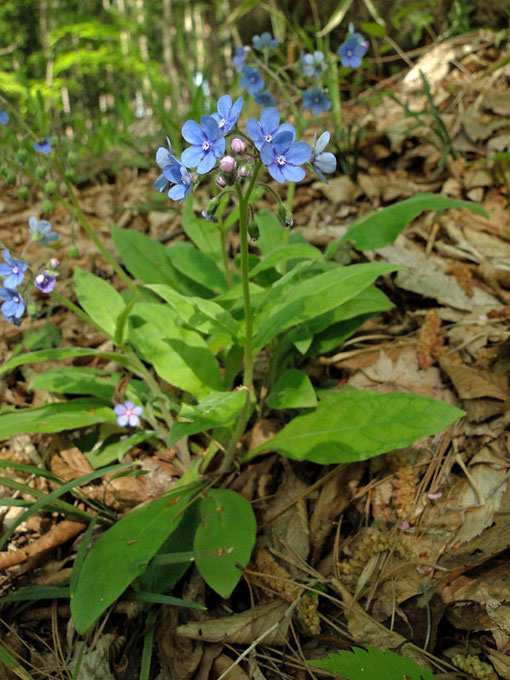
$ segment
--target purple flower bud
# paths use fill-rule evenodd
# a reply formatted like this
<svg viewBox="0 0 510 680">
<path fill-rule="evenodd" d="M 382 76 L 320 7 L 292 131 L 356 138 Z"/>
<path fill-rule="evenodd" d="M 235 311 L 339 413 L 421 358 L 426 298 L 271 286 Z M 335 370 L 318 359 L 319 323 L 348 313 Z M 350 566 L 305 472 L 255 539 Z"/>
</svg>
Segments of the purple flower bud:
<svg viewBox="0 0 510 680">
<path fill-rule="evenodd" d="M 56 282 L 56 278 L 50 274 L 44 272 L 35 277 L 34 285 L 42 292 L 45 293 L 50 293 L 54 289 Z"/>
<path fill-rule="evenodd" d="M 242 154 L 245 152 L 246 148 L 246 144 L 243 139 L 238 138 L 234 138 L 231 142 L 231 150 L 236 154 Z"/>
<path fill-rule="evenodd" d="M 218 187 L 223 189 L 224 188 L 227 186 L 227 182 L 224 176 L 222 175 L 217 175 L 215 180 Z"/>
<path fill-rule="evenodd" d="M 238 176 L 243 179 L 246 178 L 250 175 L 250 170 L 249 166 L 243 165 L 238 170 Z"/>
<path fill-rule="evenodd" d="M 237 165 L 236 160 L 231 156 L 225 156 L 220 160 L 219 167 L 223 172 L 230 173 L 234 171 Z"/>
<path fill-rule="evenodd" d="M 189 172 L 189 177 L 192 185 L 196 180 L 197 176 L 197 174 L 195 172 Z"/>
<path fill-rule="evenodd" d="M 54 269 L 56 269 L 59 267 L 60 263 L 58 259 L 56 258 L 51 258 L 50 262 L 50 266 Z"/>
</svg>

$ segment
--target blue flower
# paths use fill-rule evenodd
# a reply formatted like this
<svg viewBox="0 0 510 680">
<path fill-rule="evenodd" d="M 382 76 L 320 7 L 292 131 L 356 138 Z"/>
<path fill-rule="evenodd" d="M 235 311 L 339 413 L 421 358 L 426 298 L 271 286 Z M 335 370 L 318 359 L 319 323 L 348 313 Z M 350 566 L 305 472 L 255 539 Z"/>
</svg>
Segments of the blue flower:
<svg viewBox="0 0 510 680">
<path fill-rule="evenodd" d="M 179 168 L 181 164 L 176 157 L 172 155 L 172 146 L 168 136 L 167 138 L 168 150 L 164 147 L 159 147 L 156 153 L 156 164 L 163 170 L 168 166 L 176 167 Z M 153 188 L 161 192 L 165 190 L 168 185 L 168 180 L 164 174 L 160 174 L 154 183 Z"/>
<path fill-rule="evenodd" d="M 55 287 L 56 281 L 56 277 L 47 272 L 43 272 L 35 277 L 34 284 L 41 292 L 46 293 L 50 293 Z"/>
<path fill-rule="evenodd" d="M 284 131 L 276 135 L 272 142 L 265 142 L 260 151 L 262 161 L 267 167 L 270 174 L 274 179 L 283 184 L 285 180 L 293 182 L 299 181 L 305 177 L 305 171 L 299 166 L 308 161 L 312 153 L 309 145 L 305 142 L 293 142 L 294 136 L 292 132 Z"/>
<path fill-rule="evenodd" d="M 314 115 L 318 115 L 322 112 L 331 109 L 331 102 L 329 98 L 320 88 L 313 88 L 303 93 L 303 100 L 302 105 L 304 109 L 310 109 Z"/>
<path fill-rule="evenodd" d="M 272 49 L 276 48 L 280 43 L 277 39 L 273 38 L 270 32 L 263 32 L 260 36 L 256 35 L 252 37 L 252 43 L 255 49 L 262 51 L 267 48 Z"/>
<path fill-rule="evenodd" d="M 324 175 L 325 173 L 330 174 L 336 170 L 337 162 L 336 158 L 333 153 L 324 151 L 330 140 L 330 133 L 326 131 L 320 135 L 318 140 L 314 144 L 312 151 L 312 156 L 310 160 L 312 167 L 318 176 L 324 183 L 329 184 Z"/>
<path fill-rule="evenodd" d="M 247 58 L 249 50 L 249 47 L 242 46 L 240 47 L 236 47 L 236 55 L 233 59 L 233 63 L 236 70 L 238 72 L 242 71 L 247 62 Z"/>
<path fill-rule="evenodd" d="M 9 121 L 9 116 L 1 107 L 0 110 L 0 124 L 5 125 L 7 125 Z"/>
<path fill-rule="evenodd" d="M 20 294 L 15 290 L 3 286 L 0 290 L 0 300 L 4 300 L 4 302 L 1 306 L 0 309 L 4 315 L 4 320 L 19 326 L 20 324 L 19 320 L 23 314 L 25 309 L 25 304 Z"/>
<path fill-rule="evenodd" d="M 114 408 L 114 412 L 117 417 L 117 424 L 122 427 L 124 427 L 129 424 L 130 426 L 134 427 L 140 424 L 140 416 L 143 412 L 143 406 L 136 406 L 133 402 L 128 400 L 121 404 L 117 404 Z"/>
<path fill-rule="evenodd" d="M 199 174 L 204 174 L 210 171 L 216 163 L 216 159 L 224 155 L 225 151 L 225 139 L 220 134 L 218 124 L 212 116 L 203 115 L 201 118 L 201 125 L 194 121 L 190 120 L 186 121 L 182 128 L 182 136 L 193 145 L 184 150 L 181 156 L 182 162 L 186 167 L 196 167 Z"/>
<path fill-rule="evenodd" d="M 276 105 L 276 101 L 274 97 L 269 92 L 265 91 L 266 92 L 260 92 L 256 94 L 254 98 L 256 103 L 260 106 L 265 108 L 269 107 L 273 107 Z"/>
<path fill-rule="evenodd" d="M 362 62 L 362 58 L 368 50 L 369 44 L 363 35 L 354 31 L 353 23 L 349 23 L 349 33 L 347 38 L 338 50 L 338 55 L 340 56 L 342 65 L 346 67 L 358 68 Z"/>
<path fill-rule="evenodd" d="M 58 234 L 52 231 L 52 226 L 49 221 L 45 220 L 38 221 L 35 217 L 31 216 L 29 219 L 29 232 L 32 241 L 39 241 L 43 246 L 48 247 L 54 242 L 56 242 L 59 238 Z"/>
<path fill-rule="evenodd" d="M 33 147 L 37 152 L 41 152 L 45 154 L 49 154 L 51 151 L 51 142 L 49 137 L 45 137 L 44 139 L 39 142 L 34 142 Z"/>
<path fill-rule="evenodd" d="M 221 134 L 227 134 L 236 124 L 243 106 L 243 100 L 240 96 L 233 105 L 231 96 L 229 94 L 221 96 L 217 103 L 217 107 L 218 113 L 211 114 L 218 124 L 218 127 Z"/>
<path fill-rule="evenodd" d="M 319 79 L 324 71 L 327 67 L 327 65 L 325 61 L 323 52 L 319 51 L 315 51 L 311 53 L 304 54 L 301 58 L 302 67 L 302 71 L 307 77 Z"/>
<path fill-rule="evenodd" d="M 240 80 L 240 86 L 247 89 L 249 94 L 253 96 L 258 92 L 264 90 L 265 84 L 258 69 L 247 66 L 245 66 L 242 70 L 243 75 Z"/>
<path fill-rule="evenodd" d="M 8 250 L 4 249 L 2 254 L 6 264 L 0 263 L 0 276 L 4 277 L 3 286 L 8 289 L 14 289 L 21 284 L 24 278 L 25 272 L 28 266 L 24 261 L 12 258 Z"/>
<path fill-rule="evenodd" d="M 170 188 L 167 194 L 170 199 L 182 201 L 186 197 L 191 189 L 193 182 L 192 176 L 184 165 L 180 164 L 178 166 L 168 165 L 164 168 L 163 172 L 166 179 L 174 184 L 174 186 Z"/>
<path fill-rule="evenodd" d="M 293 135 L 293 140 L 295 137 L 295 128 L 290 124 L 285 124 L 279 125 L 280 115 L 276 108 L 266 108 L 261 111 L 259 122 L 252 118 L 248 119 L 246 125 L 246 130 L 248 135 L 252 140 L 259 151 L 265 142 L 271 142 L 277 134 L 284 131 L 289 132 Z"/>
</svg>

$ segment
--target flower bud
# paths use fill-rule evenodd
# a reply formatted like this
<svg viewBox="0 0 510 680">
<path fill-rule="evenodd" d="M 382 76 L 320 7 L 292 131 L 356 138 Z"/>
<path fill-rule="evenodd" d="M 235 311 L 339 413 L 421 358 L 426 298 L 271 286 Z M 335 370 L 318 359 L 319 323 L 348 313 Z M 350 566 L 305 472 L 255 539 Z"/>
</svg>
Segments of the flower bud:
<svg viewBox="0 0 510 680">
<path fill-rule="evenodd" d="M 246 144 L 243 139 L 238 138 L 234 138 L 231 142 L 231 150 L 236 154 L 242 154 L 245 152 L 246 148 Z"/>
<path fill-rule="evenodd" d="M 30 197 L 30 193 L 28 187 L 24 186 L 19 188 L 18 193 L 18 197 L 20 200 L 27 201 Z"/>
<path fill-rule="evenodd" d="M 76 182 L 78 178 L 77 174 L 75 170 L 71 168 L 65 170 L 64 177 L 71 182 L 75 183 Z"/>
<path fill-rule="evenodd" d="M 56 182 L 52 181 L 49 181 L 45 183 L 44 189 L 45 193 L 49 195 L 54 194 L 57 190 L 57 186 Z"/>
<path fill-rule="evenodd" d="M 57 269 L 59 267 L 60 263 L 58 259 L 56 258 L 51 258 L 49 263 L 50 265 L 53 269 Z"/>
<path fill-rule="evenodd" d="M 230 173 L 234 171 L 237 165 L 236 160 L 231 156 L 224 156 L 220 161 L 219 166 L 220 170 L 226 173 Z"/>
<path fill-rule="evenodd" d="M 189 177 L 192 185 L 193 184 L 194 184 L 197 178 L 197 174 L 194 172 L 189 172 Z"/>
<path fill-rule="evenodd" d="M 54 209 L 54 205 L 52 201 L 49 199 L 44 199 L 42 203 L 42 213 L 46 215 L 51 213 Z"/>
<path fill-rule="evenodd" d="M 36 177 L 41 180 L 45 179 L 47 172 L 47 168 L 43 166 L 38 166 L 35 171 Z"/>
<path fill-rule="evenodd" d="M 76 153 L 72 151 L 70 151 L 67 156 L 67 160 L 70 165 L 76 165 L 76 164 L 78 161 L 78 157 Z"/>
<path fill-rule="evenodd" d="M 224 188 L 227 186 L 227 182 L 224 176 L 222 175 L 217 175 L 215 180 L 218 187 L 223 188 Z"/>
<path fill-rule="evenodd" d="M 31 302 L 27 304 L 27 312 L 30 317 L 35 317 L 38 315 L 39 307 L 36 303 L 32 302 Z"/>
<path fill-rule="evenodd" d="M 19 149 L 16 155 L 17 160 L 20 164 L 24 164 L 26 161 L 28 157 L 28 153 L 26 149 Z"/>
<path fill-rule="evenodd" d="M 281 222 L 284 227 L 292 227 L 294 223 L 293 217 L 289 210 L 281 203 L 278 207 L 278 216 Z"/>
<path fill-rule="evenodd" d="M 14 186 L 16 183 L 16 177 L 13 173 L 9 173 L 8 175 L 7 173 L 5 180 L 8 186 Z"/>
<path fill-rule="evenodd" d="M 74 259 L 78 259 L 80 256 L 79 250 L 78 250 L 77 246 L 73 244 L 69 248 L 68 253 L 69 257 L 73 258 Z"/>
<path fill-rule="evenodd" d="M 243 179 L 247 178 L 250 174 L 250 170 L 249 166 L 243 165 L 238 170 L 238 177 L 242 179 Z"/>
<path fill-rule="evenodd" d="M 250 223 L 247 228 L 248 233 L 252 241 L 257 241 L 260 235 L 259 227 L 254 223 Z"/>
</svg>

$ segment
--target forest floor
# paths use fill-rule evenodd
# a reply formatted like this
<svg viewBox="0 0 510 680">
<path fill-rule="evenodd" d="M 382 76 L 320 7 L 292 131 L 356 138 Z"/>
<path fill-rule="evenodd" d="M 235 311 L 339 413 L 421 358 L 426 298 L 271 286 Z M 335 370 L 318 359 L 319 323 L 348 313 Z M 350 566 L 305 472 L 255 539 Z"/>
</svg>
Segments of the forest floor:
<svg viewBox="0 0 510 680">
<path fill-rule="evenodd" d="M 250 653 L 226 676 L 231 680 L 324 677 L 304 662 L 353 644 L 391 649 L 407 654 L 442 678 L 510 678 L 510 398 L 508 381 L 510 370 L 510 67 L 507 54 L 496 48 L 490 34 L 456 39 L 434 47 L 407 73 L 381 84 L 409 108 L 389 97 L 361 97 L 344 105 L 345 124 L 359 130 L 355 180 L 339 172 L 328 184 L 309 180 L 297 186 L 294 204 L 295 227 L 320 248 L 342 235 L 354 219 L 379 207 L 425 192 L 474 201 L 487 210 L 487 219 L 467 211 L 425 212 L 390 246 L 371 251 L 367 257 L 406 266 L 393 277 L 385 277 L 382 285 L 395 307 L 369 321 L 344 345 L 306 368 L 316 385 L 328 380 L 383 392 L 402 391 L 445 400 L 465 410 L 466 416 L 443 433 L 402 450 L 359 463 L 326 467 L 289 461 L 274 455 L 259 457 L 223 482 L 252 502 L 259 521 L 257 547 L 240 585 L 228 602 L 212 596 L 194 568 L 181 582 L 178 595 L 208 605 L 206 614 L 164 606 L 156 623 L 154 677 L 183 680 L 219 678 L 247 647 Z M 0 554 L 0 595 L 28 585 L 58 586 L 68 579 L 84 525 L 46 512 L 18 526 L 8 551 Z M 65 600 L 7 604 L 2 601 L 2 642 L 29 665 L 32 678 L 71 678 L 69 660 L 76 657 L 81 644 L 69 625 L 69 605 Z M 179 213 L 147 207 L 157 169 L 148 173 L 127 169 L 79 188 L 80 205 L 108 246 L 111 221 L 163 241 L 182 238 Z M 88 644 L 80 679 L 138 678 L 140 652 L 146 630 L 139 603 L 119 602 Z M 89 484 L 80 493 L 105 502 L 121 513 L 165 491 L 175 477 L 170 452 L 150 451 L 133 448 L 124 460 L 142 459 L 147 475 Z M 103 336 L 62 307 L 52 306 L 46 319 L 2 328 L 0 359 L 41 342 L 108 348 Z M 21 436 L 0 443 L 0 458 L 30 464 L 41 458 L 66 482 L 92 470 L 80 450 L 65 434 Z M 63 208 L 57 207 L 50 221 L 61 236 L 59 284 L 71 294 L 73 268 L 78 266 L 112 281 L 115 275 L 81 232 L 75 237 L 80 259 L 67 257 L 73 225 Z M 41 208 L 16 200 L 14 191 L 3 194 L 0 205 L 0 239 L 23 247 L 28 219 Z M 29 388 L 32 375 L 51 366 L 44 364 L 18 370 L 1 383 L 2 403 L 18 407 L 46 403 L 56 396 Z M 258 425 L 246 447 L 262 442 L 282 424 L 273 419 Z M 52 490 L 50 481 L 9 470 L 10 477 L 43 492 Z M 2 510 L 4 527 L 21 511 L 19 507 Z M 420 68 L 426 76 L 435 110 L 424 92 Z M 17 565 L 5 557 L 17 550 L 25 554 Z M 356 262 L 366 257 L 352 251 L 345 256 Z M 0 496 L 17 495 L 5 485 Z"/>
</svg>

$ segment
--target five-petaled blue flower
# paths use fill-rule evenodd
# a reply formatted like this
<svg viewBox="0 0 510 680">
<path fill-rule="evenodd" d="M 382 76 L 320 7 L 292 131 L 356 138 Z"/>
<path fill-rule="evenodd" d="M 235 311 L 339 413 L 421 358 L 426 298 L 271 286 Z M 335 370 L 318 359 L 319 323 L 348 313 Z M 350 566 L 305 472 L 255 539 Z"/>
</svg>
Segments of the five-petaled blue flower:
<svg viewBox="0 0 510 680">
<path fill-rule="evenodd" d="M 243 74 L 240 80 L 240 86 L 248 90 L 249 94 L 253 96 L 258 92 L 264 90 L 265 84 L 258 69 L 253 67 L 245 66 L 242 70 Z"/>
<path fill-rule="evenodd" d="M 51 292 L 55 287 L 56 283 L 56 279 L 53 275 L 48 272 L 43 272 L 35 277 L 34 284 L 40 291 L 46 294 Z"/>
<path fill-rule="evenodd" d="M 243 106 L 243 98 L 239 97 L 233 105 L 231 96 L 227 94 L 220 97 L 217 103 L 217 113 L 213 113 L 212 116 L 218 124 L 218 127 L 221 134 L 226 134 L 232 130 L 236 124 Z"/>
<path fill-rule="evenodd" d="M 329 184 L 324 175 L 325 173 L 329 174 L 334 172 L 336 168 L 337 162 L 336 158 L 333 153 L 324 151 L 330 140 L 330 133 L 326 131 L 319 136 L 312 149 L 312 155 L 310 162 L 314 170 L 318 176 L 324 183 Z"/>
<path fill-rule="evenodd" d="M 279 125 L 280 115 L 276 108 L 266 108 L 261 111 L 259 122 L 252 118 L 248 119 L 246 125 L 246 130 L 248 135 L 252 140 L 259 151 L 264 143 L 271 142 L 277 134 L 284 131 L 289 132 L 293 135 L 293 140 L 295 137 L 295 130 L 293 126 L 287 123 Z"/>
<path fill-rule="evenodd" d="M 181 164 L 178 160 L 172 153 L 172 146 L 168 136 L 167 138 L 168 150 L 164 147 L 159 147 L 156 153 L 156 163 L 163 171 L 168 166 L 179 168 Z M 154 189 L 161 192 L 165 190 L 170 180 L 166 178 L 164 172 L 154 181 Z"/>
<path fill-rule="evenodd" d="M 166 179 L 174 184 L 169 190 L 167 194 L 170 199 L 182 201 L 186 197 L 191 189 L 193 182 L 191 175 L 187 169 L 182 163 L 177 166 L 173 165 L 167 165 L 163 170 L 164 177 Z"/>
<path fill-rule="evenodd" d="M 117 424 L 122 427 L 124 427 L 129 424 L 130 426 L 135 427 L 140 423 L 140 416 L 143 412 L 143 406 L 136 406 L 133 402 L 128 400 L 121 404 L 117 404 L 114 408 L 114 412 L 117 417 Z"/>
<path fill-rule="evenodd" d="M 252 37 L 252 43 L 255 49 L 261 51 L 267 48 L 272 49 L 276 48 L 281 43 L 277 39 L 272 37 L 271 33 L 266 31 L 261 34 L 260 36 L 256 35 Z"/>
<path fill-rule="evenodd" d="M 8 289 L 13 289 L 22 283 L 28 265 L 23 261 L 12 258 L 8 250 L 4 249 L 2 254 L 6 264 L 0 263 L 0 276 L 4 277 L 3 286 Z"/>
<path fill-rule="evenodd" d="M 242 71 L 247 62 L 247 58 L 250 47 L 242 46 L 240 47 L 236 47 L 236 54 L 233 59 L 233 63 L 236 70 L 238 72 Z"/>
<path fill-rule="evenodd" d="M 305 177 L 305 171 L 299 166 L 308 161 L 312 153 L 311 148 L 306 142 L 293 142 L 294 136 L 292 132 L 284 131 L 276 135 L 272 142 L 265 142 L 262 146 L 260 152 L 262 162 L 266 165 L 271 176 L 280 183 L 287 181 L 295 182 L 299 181 Z"/>
<path fill-rule="evenodd" d="M 331 109 L 331 102 L 323 90 L 317 88 L 313 88 L 303 93 L 303 100 L 302 105 L 304 109 L 310 109 L 314 115 L 318 115 L 324 111 Z"/>
<path fill-rule="evenodd" d="M 350 23 L 348 36 L 338 50 L 338 55 L 340 56 L 342 65 L 346 67 L 358 68 L 362 64 L 362 59 L 369 47 L 369 43 L 361 33 L 354 32 L 354 27 L 352 23 Z"/>
<path fill-rule="evenodd" d="M 254 98 L 256 103 L 264 108 L 273 107 L 276 105 L 276 101 L 272 94 L 267 91 L 256 93 Z"/>
<path fill-rule="evenodd" d="M 182 162 L 186 167 L 196 167 L 199 174 L 204 174 L 210 171 L 216 163 L 216 159 L 224 155 L 225 151 L 225 139 L 220 134 L 218 124 L 212 116 L 204 115 L 201 118 L 201 125 L 194 121 L 190 120 L 186 121 L 182 128 L 182 135 L 192 146 L 184 150 L 181 156 Z"/>
<path fill-rule="evenodd" d="M 42 220 L 38 221 L 33 215 L 29 219 L 29 232 L 32 241 L 40 242 L 43 246 L 48 247 L 54 242 L 56 242 L 59 238 L 58 234 L 52 231 L 52 226 L 50 222 L 46 220 Z"/>
<path fill-rule="evenodd" d="M 44 139 L 40 141 L 33 144 L 33 149 L 34 147 L 35 151 L 40 152 L 45 154 L 49 154 L 51 151 L 51 142 L 49 137 L 45 137 Z"/>
<path fill-rule="evenodd" d="M 1 107 L 0 110 L 0 124 L 5 125 L 7 125 L 9 121 L 9 116 Z"/>
<path fill-rule="evenodd" d="M 22 297 L 18 291 L 5 287 L 0 287 L 0 300 L 4 300 L 4 302 L 0 308 L 4 316 L 4 320 L 19 326 L 20 324 L 19 320 L 23 314 L 25 309 L 25 305 Z"/>
<path fill-rule="evenodd" d="M 324 71 L 327 67 L 327 65 L 325 61 L 323 52 L 319 51 L 315 51 L 312 53 L 306 53 L 301 57 L 302 71 L 307 77 L 319 79 Z"/>
</svg>

